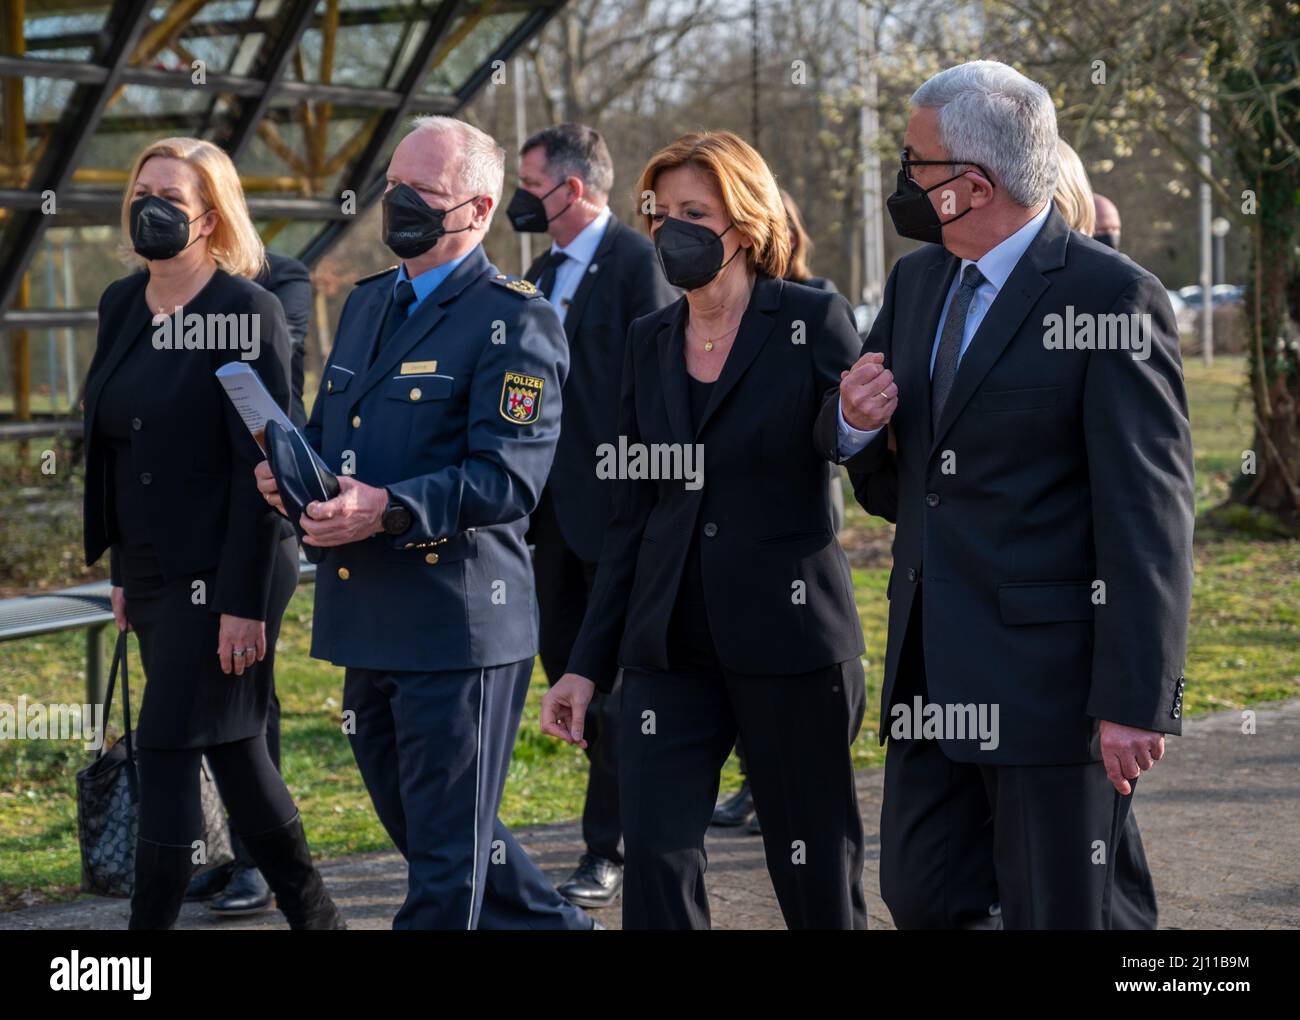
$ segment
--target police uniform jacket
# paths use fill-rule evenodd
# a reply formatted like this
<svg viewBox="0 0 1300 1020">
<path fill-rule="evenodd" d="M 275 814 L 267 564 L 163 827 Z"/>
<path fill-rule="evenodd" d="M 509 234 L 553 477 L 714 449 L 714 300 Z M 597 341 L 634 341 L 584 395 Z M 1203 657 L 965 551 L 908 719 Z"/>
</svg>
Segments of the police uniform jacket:
<svg viewBox="0 0 1300 1020">
<path fill-rule="evenodd" d="M 413 525 L 398 537 L 384 534 L 328 550 L 318 569 L 312 655 L 346 667 L 422 672 L 496 666 L 531 657 L 537 650 L 537 621 L 531 567 L 523 535 L 551 466 L 560 425 L 561 392 L 569 365 L 564 333 L 555 311 L 529 282 L 498 272 L 478 246 L 424 299 L 370 361 L 394 288 L 397 267 L 361 281 L 347 299 L 305 435 L 331 469 L 384 488 L 412 513 Z"/>
</svg>

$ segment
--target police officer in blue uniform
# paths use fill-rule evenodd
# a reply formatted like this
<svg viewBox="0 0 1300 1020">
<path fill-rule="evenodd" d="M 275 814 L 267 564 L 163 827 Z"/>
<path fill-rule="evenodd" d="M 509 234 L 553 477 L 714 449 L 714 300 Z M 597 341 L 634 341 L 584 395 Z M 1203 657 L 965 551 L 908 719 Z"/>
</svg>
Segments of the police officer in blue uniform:
<svg viewBox="0 0 1300 1020">
<path fill-rule="evenodd" d="M 385 240 L 402 265 L 359 281 L 345 304 L 305 436 L 340 479 L 341 495 L 304 514 L 305 546 L 324 552 L 318 569 L 311 655 L 345 667 L 344 721 L 355 757 L 381 821 L 408 862 L 408 894 L 392 925 L 399 929 L 502 928 L 591 929 L 592 919 L 560 896 L 496 816 L 539 641 L 533 579 L 524 534 L 550 469 L 560 425 L 560 393 L 569 367 L 564 331 L 554 310 L 529 282 L 498 272 L 480 247 L 502 189 L 504 152 L 489 136 L 454 118 L 421 118 L 393 152 L 383 204 Z M 258 484 L 273 502 L 276 485 L 263 465 Z"/>
</svg>

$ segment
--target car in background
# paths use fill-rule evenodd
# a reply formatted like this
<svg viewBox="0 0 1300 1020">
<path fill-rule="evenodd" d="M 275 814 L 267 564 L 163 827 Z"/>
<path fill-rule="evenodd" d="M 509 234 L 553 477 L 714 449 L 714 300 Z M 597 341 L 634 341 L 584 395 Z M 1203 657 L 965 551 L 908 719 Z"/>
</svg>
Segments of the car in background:
<svg viewBox="0 0 1300 1020">
<path fill-rule="evenodd" d="M 1212 305 L 1216 308 L 1231 304 L 1243 303 L 1245 299 L 1245 287 L 1241 285 L 1218 284 L 1211 287 L 1211 295 Z"/>
<path fill-rule="evenodd" d="M 1241 285 L 1218 284 L 1211 287 L 1211 292 L 1210 296 L 1212 307 L 1217 308 L 1244 301 L 1245 288 Z M 1177 292 L 1188 308 L 1194 311 L 1199 310 L 1203 304 L 1203 289 L 1200 284 L 1184 286 Z"/>
<path fill-rule="evenodd" d="M 1190 330 L 1193 325 L 1194 313 L 1182 296 L 1177 291 L 1166 288 L 1167 295 L 1174 313 L 1176 325 L 1180 333 Z"/>
<path fill-rule="evenodd" d="M 1175 292 L 1170 292 L 1171 304 L 1175 304 L 1175 310 L 1180 333 L 1193 332 L 1199 329 L 1199 320 L 1204 298 L 1203 288 L 1198 284 L 1193 284 L 1181 288 L 1175 293 L 1184 306 L 1181 312 L 1174 300 Z M 1242 285 L 1218 284 L 1212 286 L 1210 290 L 1211 305 L 1218 319 L 1218 310 L 1241 305 L 1244 301 L 1245 289 Z"/>
<path fill-rule="evenodd" d="M 863 303 L 856 305 L 853 309 L 855 324 L 859 335 L 864 341 L 875 318 L 879 311 L 879 305 Z"/>
</svg>

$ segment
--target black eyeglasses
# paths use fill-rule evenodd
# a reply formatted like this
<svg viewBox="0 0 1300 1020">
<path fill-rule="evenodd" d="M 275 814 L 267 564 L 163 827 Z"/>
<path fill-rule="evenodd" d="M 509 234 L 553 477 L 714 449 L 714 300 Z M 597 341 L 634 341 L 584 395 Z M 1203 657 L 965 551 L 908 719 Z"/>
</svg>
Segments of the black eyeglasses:
<svg viewBox="0 0 1300 1020">
<path fill-rule="evenodd" d="M 981 165 L 972 161 L 952 160 L 926 160 L 909 158 L 905 150 L 900 156 L 900 164 L 908 179 L 916 183 L 910 172 L 910 167 L 918 165 L 927 165 L 960 166 L 975 167 L 991 181 L 994 177 Z M 962 173 L 954 175 L 950 180 L 954 179 Z"/>
</svg>

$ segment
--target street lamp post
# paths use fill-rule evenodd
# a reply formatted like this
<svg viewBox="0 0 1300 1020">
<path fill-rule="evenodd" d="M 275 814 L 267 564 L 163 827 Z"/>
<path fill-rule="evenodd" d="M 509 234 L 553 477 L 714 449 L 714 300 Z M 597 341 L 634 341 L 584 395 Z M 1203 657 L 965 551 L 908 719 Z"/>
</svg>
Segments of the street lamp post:
<svg viewBox="0 0 1300 1020">
<path fill-rule="evenodd" d="M 1211 231 L 1214 237 L 1215 257 L 1215 267 L 1214 282 L 1219 283 L 1226 283 L 1227 279 L 1225 255 L 1225 240 L 1230 230 L 1230 223 L 1225 217 L 1215 217 L 1211 225 Z"/>
<path fill-rule="evenodd" d="M 1212 168 L 1210 151 L 1211 139 L 1211 126 L 1208 102 L 1202 101 L 1199 119 L 1200 165 L 1201 181 L 1199 190 L 1200 220 L 1200 282 L 1202 294 L 1200 328 L 1204 364 L 1208 367 L 1213 363 L 1213 308 L 1212 299 L 1211 188 L 1209 181 Z"/>
</svg>

